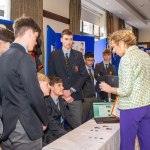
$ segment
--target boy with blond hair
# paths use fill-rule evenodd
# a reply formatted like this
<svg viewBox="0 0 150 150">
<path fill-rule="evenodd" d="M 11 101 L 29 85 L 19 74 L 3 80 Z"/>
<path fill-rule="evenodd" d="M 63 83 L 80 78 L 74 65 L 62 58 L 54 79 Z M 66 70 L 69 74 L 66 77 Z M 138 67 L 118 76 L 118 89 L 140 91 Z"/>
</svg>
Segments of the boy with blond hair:
<svg viewBox="0 0 150 150">
<path fill-rule="evenodd" d="M 48 77 L 45 75 L 41 73 L 37 73 L 38 80 L 40 85 L 40 87 L 44 95 L 45 96 L 49 96 L 50 90 L 50 84 L 49 86 L 50 81 Z"/>
</svg>

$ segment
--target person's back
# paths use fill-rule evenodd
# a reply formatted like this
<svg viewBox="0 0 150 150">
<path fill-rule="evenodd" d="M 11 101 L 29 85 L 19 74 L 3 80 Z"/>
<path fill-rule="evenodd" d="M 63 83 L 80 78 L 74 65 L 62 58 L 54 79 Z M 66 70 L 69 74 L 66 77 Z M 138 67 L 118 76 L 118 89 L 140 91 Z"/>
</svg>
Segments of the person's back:
<svg viewBox="0 0 150 150">
<path fill-rule="evenodd" d="M 2 105 L 3 111 L 3 115 L 4 135 L 4 139 L 12 132 L 15 127 L 16 123 L 18 119 L 23 123 L 28 124 L 24 126 L 29 133 L 27 134 L 32 134 L 33 139 L 40 134 L 42 134 L 43 133 L 39 131 L 39 133 L 35 132 L 34 130 L 30 131 L 27 130 L 28 126 L 30 126 L 30 122 L 34 122 L 33 123 L 32 125 L 36 123 L 38 119 L 34 114 L 30 114 L 32 111 L 29 105 L 29 100 L 32 102 L 33 99 L 32 99 L 34 95 L 32 95 L 30 99 L 28 99 L 27 95 L 28 91 L 30 94 L 41 93 L 41 91 L 37 88 L 33 89 L 24 84 L 26 82 L 28 85 L 28 82 L 33 84 L 38 87 L 39 86 L 36 80 L 34 82 L 32 77 L 26 76 L 29 72 L 22 72 L 21 67 L 29 71 L 30 73 L 30 68 L 27 68 L 29 64 L 32 65 L 32 64 L 34 60 L 32 60 L 31 56 L 28 55 L 20 45 L 13 43 L 8 51 L 4 54 L 3 55 L 1 59 L 1 70 L 3 74 L 3 77 L 1 78 L 4 82 L 2 89 L 5 92 L 2 92 L 3 100 Z M 7 120 L 9 116 L 9 121 L 11 122 L 11 126 L 9 126 L 6 130 L 5 127 L 8 123 Z M 36 71 L 33 65 L 32 68 L 33 69 L 35 73 Z M 29 115 L 28 117 L 24 117 L 24 114 Z M 19 51 L 14 47 L 19 47 Z M 39 98 L 43 98 L 41 94 Z M 32 121 L 34 117 L 35 121 Z M 28 63 L 29 61 L 32 62 L 32 63 Z M 23 79 L 18 78 L 19 76 Z M 26 89 L 27 93 L 25 91 Z"/>
<path fill-rule="evenodd" d="M 126 53 L 126 55 L 121 58 L 120 65 L 122 67 L 124 67 L 125 66 L 121 64 L 126 64 L 127 66 L 129 61 L 130 63 L 130 69 L 133 71 L 127 70 L 126 75 L 127 73 L 130 77 L 130 73 L 131 75 L 133 72 L 132 79 L 133 81 L 135 86 L 133 88 L 132 93 L 129 93 L 131 94 L 127 96 L 130 96 L 127 98 L 131 100 L 130 101 L 126 101 L 126 103 L 120 103 L 120 101 L 119 100 L 120 108 L 133 107 L 136 100 L 136 104 L 138 102 L 137 106 L 145 106 L 145 105 L 150 103 L 150 98 L 149 100 L 150 94 L 150 56 L 145 52 L 137 48 L 139 47 L 135 46 L 134 47 L 134 48 Z M 127 89 L 123 92 L 125 93 L 130 90 L 131 87 Z M 123 70 L 120 70 L 119 73 L 120 74 Z M 123 76 L 120 76 L 120 78 L 123 78 Z M 141 99 L 141 95 L 143 95 L 142 97 Z M 123 99 L 121 98 L 120 98 L 121 100 Z M 121 82 L 120 84 L 122 84 Z"/>
<path fill-rule="evenodd" d="M 47 126 L 47 117 L 46 106 L 43 100 L 44 98 L 43 94 L 39 86 L 37 78 L 35 63 L 31 56 L 27 53 L 28 49 L 32 49 L 36 43 L 36 39 L 40 31 L 39 27 L 37 25 L 32 18 L 26 17 L 24 18 L 20 18 L 16 20 L 14 24 L 15 42 L 11 44 L 9 50 L 4 53 L 1 57 L 0 62 L 1 70 L 0 75 L 0 79 L 2 82 L 1 88 L 2 104 L 2 119 L 4 128 L 3 130 L 2 141 L 3 139 L 2 148 L 4 150 L 9 146 L 13 149 L 17 150 L 30 149 L 34 144 L 37 150 L 42 148 L 42 143 L 41 138 L 43 133 L 42 124 Z M 13 146 L 10 144 L 13 143 Z"/>
<path fill-rule="evenodd" d="M 7 51 L 9 49 L 10 45 L 14 40 L 14 36 L 13 32 L 12 32 L 9 30 L 4 28 L 0 28 L 0 58 L 1 56 L 1 55 Z M 0 90 L 0 137 L 2 135 L 3 129 L 3 125 L 1 120 L 2 116 L 2 101 L 1 92 L 1 88 Z M 1 84 L 0 82 L 0 88 L 1 86 L 2 82 Z"/>
</svg>

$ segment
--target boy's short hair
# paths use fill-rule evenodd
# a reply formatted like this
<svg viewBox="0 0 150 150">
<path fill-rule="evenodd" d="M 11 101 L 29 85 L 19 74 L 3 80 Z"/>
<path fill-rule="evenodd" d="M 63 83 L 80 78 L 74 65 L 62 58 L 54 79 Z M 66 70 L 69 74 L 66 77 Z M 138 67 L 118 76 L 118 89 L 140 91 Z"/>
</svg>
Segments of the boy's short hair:
<svg viewBox="0 0 150 150">
<path fill-rule="evenodd" d="M 63 83 L 62 79 L 58 77 L 52 76 L 49 77 L 50 81 L 50 86 L 54 86 L 54 84 L 61 83 Z"/>
<path fill-rule="evenodd" d="M 105 49 L 103 52 L 103 56 L 104 55 L 106 54 L 111 55 L 111 51 L 109 49 Z"/>
<path fill-rule="evenodd" d="M 50 79 L 44 74 L 38 72 L 37 75 L 38 81 L 45 81 L 49 83 L 50 83 Z"/>
<path fill-rule="evenodd" d="M 61 34 L 61 38 L 62 37 L 65 35 L 73 35 L 72 32 L 68 29 L 64 29 Z"/>
<path fill-rule="evenodd" d="M 34 32 L 38 32 L 40 35 L 41 30 L 37 23 L 30 17 L 22 17 L 17 19 L 16 19 L 13 25 L 14 33 L 15 37 L 20 36 L 22 36 L 28 29 L 32 29 Z"/>
<path fill-rule="evenodd" d="M 86 52 L 84 56 L 85 60 L 87 58 L 94 58 L 94 54 L 91 52 Z"/>
<path fill-rule="evenodd" d="M 3 28 L 0 27 L 0 40 L 3 40 L 1 41 L 12 43 L 14 40 L 14 36 L 13 32 L 7 29 Z"/>
</svg>

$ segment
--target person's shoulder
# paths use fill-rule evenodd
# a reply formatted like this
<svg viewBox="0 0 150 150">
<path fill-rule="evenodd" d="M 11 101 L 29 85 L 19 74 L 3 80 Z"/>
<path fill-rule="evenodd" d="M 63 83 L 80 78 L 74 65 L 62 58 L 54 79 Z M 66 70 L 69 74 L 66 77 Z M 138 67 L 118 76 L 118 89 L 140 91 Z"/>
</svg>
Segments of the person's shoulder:
<svg viewBox="0 0 150 150">
<path fill-rule="evenodd" d="M 21 52 L 24 53 L 26 52 L 25 49 L 21 44 L 17 43 L 13 43 L 10 45 L 10 49 L 13 49 L 19 51 L 21 54 Z"/>
<path fill-rule="evenodd" d="M 103 64 L 103 61 L 99 63 L 96 63 L 96 66 L 99 66 Z"/>
<path fill-rule="evenodd" d="M 61 105 L 63 105 L 65 108 L 67 104 L 67 102 L 60 96 L 58 99 Z"/>
<path fill-rule="evenodd" d="M 111 66 L 115 66 L 110 62 L 109 65 Z"/>
<path fill-rule="evenodd" d="M 59 54 L 62 50 L 63 49 L 59 49 L 51 52 L 52 55 Z"/>
<path fill-rule="evenodd" d="M 60 101 L 58 102 L 62 102 L 61 103 L 65 101 L 60 95 L 58 99 Z"/>
<path fill-rule="evenodd" d="M 79 51 L 72 49 L 71 50 L 75 55 L 79 55 L 82 56 L 82 53 Z"/>
<path fill-rule="evenodd" d="M 7 51 L 9 55 L 10 54 L 15 55 L 17 59 L 17 56 L 19 58 L 20 57 L 24 57 L 25 55 L 25 58 L 28 54 L 23 46 L 17 43 L 12 43 L 10 46 L 9 50 Z"/>
<path fill-rule="evenodd" d="M 47 106 L 51 106 L 52 98 L 50 96 L 46 96 L 45 98 L 44 96 L 44 99 L 46 103 Z"/>
<path fill-rule="evenodd" d="M 45 96 L 44 99 L 46 101 L 51 102 L 52 100 L 51 96 Z"/>
<path fill-rule="evenodd" d="M 105 63 L 102 61 L 98 64 L 103 65 Z"/>
<path fill-rule="evenodd" d="M 27 53 L 22 53 L 21 51 L 20 55 L 22 55 L 22 56 L 21 60 L 22 59 L 25 61 L 35 63 L 34 59 L 31 55 Z"/>
</svg>

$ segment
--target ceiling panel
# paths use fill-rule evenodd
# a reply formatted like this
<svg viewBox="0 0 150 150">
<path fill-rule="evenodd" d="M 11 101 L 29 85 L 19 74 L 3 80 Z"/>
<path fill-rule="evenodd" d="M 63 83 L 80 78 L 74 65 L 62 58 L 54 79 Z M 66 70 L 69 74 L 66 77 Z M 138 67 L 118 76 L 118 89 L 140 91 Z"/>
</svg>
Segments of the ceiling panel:
<svg viewBox="0 0 150 150">
<path fill-rule="evenodd" d="M 82 3 L 86 2 L 86 5 L 90 4 L 89 5 L 90 7 L 101 8 L 110 12 L 124 20 L 129 24 L 138 28 L 150 28 L 150 0 L 82 0 Z"/>
<path fill-rule="evenodd" d="M 132 6 L 134 10 L 138 13 L 146 20 L 150 20 L 150 0 L 125 0 L 128 4 Z"/>
</svg>

